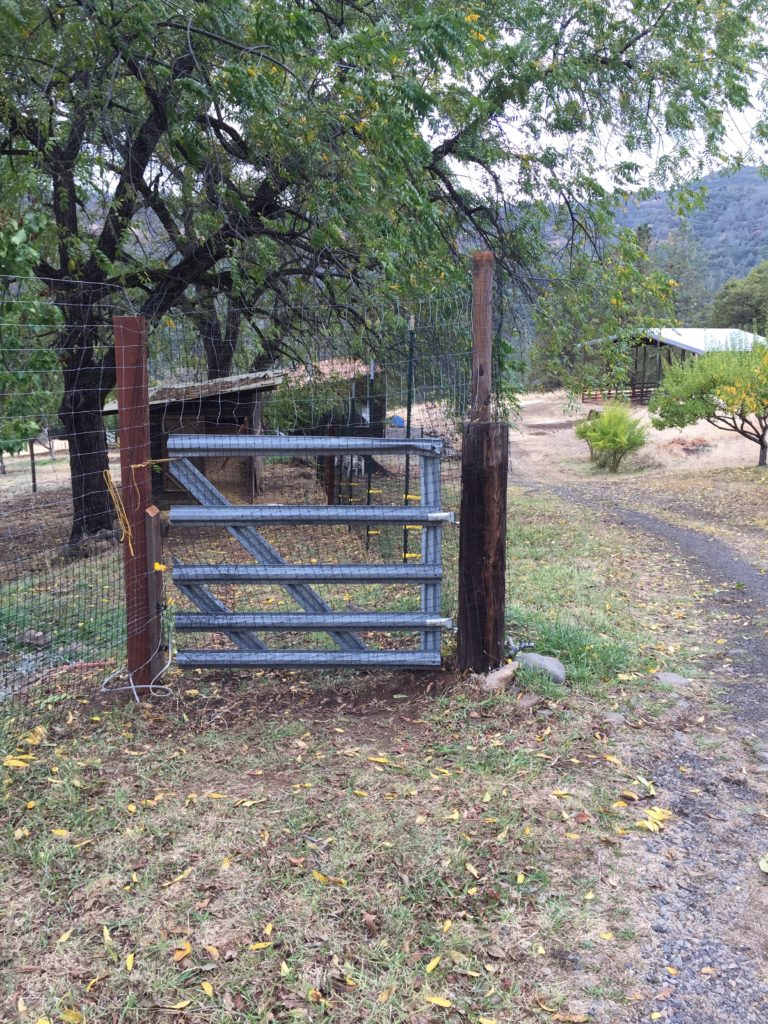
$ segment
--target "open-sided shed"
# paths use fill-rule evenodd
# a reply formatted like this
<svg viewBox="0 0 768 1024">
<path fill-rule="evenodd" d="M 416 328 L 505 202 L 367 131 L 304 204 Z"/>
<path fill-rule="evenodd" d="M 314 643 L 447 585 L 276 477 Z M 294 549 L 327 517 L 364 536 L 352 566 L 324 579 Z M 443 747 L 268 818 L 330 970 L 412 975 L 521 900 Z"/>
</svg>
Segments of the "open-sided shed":
<svg viewBox="0 0 768 1024">
<path fill-rule="evenodd" d="M 692 357 L 715 351 L 739 351 L 750 350 L 757 343 L 765 343 L 765 339 L 753 333 L 738 329 L 661 327 L 657 328 L 638 329 L 632 340 L 632 362 L 628 388 L 624 395 L 634 404 L 646 404 L 661 382 L 665 366 L 671 366 Z M 585 394 L 584 399 L 597 397 Z"/>
</svg>

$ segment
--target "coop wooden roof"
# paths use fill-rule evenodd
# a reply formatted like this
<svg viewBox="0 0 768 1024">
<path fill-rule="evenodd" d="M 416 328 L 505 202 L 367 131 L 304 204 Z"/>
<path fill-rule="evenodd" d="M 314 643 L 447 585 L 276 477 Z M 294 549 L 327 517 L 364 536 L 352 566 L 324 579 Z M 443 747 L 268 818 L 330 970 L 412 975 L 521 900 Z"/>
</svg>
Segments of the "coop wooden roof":
<svg viewBox="0 0 768 1024">
<path fill-rule="evenodd" d="M 178 403 L 198 402 L 203 399 L 231 394 L 235 395 L 245 392 L 274 390 L 281 382 L 288 371 L 278 369 L 218 378 L 207 381 L 178 384 L 160 384 L 149 389 L 149 406 L 157 406 Z M 105 414 L 118 412 L 117 400 L 106 403 L 104 410 Z"/>
</svg>

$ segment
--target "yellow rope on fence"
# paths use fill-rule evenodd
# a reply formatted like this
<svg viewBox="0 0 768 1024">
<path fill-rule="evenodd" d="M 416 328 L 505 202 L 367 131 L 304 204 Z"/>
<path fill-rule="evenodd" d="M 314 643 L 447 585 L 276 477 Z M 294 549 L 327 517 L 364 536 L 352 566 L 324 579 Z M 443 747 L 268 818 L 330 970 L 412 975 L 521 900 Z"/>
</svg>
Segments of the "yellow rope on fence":
<svg viewBox="0 0 768 1024">
<path fill-rule="evenodd" d="M 121 531 L 120 542 L 127 541 L 130 554 L 133 558 L 134 553 L 133 540 L 131 527 L 122 498 L 112 478 L 110 471 L 108 469 L 103 472 L 104 479 L 108 490 L 113 502 Z"/>
</svg>

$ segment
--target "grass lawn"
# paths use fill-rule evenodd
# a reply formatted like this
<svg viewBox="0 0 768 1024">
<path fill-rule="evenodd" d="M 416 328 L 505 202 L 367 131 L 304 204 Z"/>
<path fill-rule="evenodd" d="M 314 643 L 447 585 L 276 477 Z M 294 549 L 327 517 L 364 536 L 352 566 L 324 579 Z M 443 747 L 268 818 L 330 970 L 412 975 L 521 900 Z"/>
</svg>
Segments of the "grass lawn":
<svg viewBox="0 0 768 1024">
<path fill-rule="evenodd" d="M 586 512 L 569 512 L 560 503 L 512 493 L 510 617 L 515 634 L 564 659 L 572 681 L 562 689 L 530 673 L 508 694 L 484 694 L 476 681 L 444 673 L 391 677 L 249 673 L 170 674 L 176 696 L 140 706 L 65 701 L 54 725 L 29 732 L 4 761 L 0 821 L 0 1018 L 19 1022 L 230 1022 L 309 1021 L 507 1024 L 588 1020 L 596 1001 L 624 1020 L 633 999 L 635 932 L 629 879 L 637 841 L 666 827 L 647 770 L 613 747 L 603 719 L 619 700 L 635 708 L 639 730 L 664 702 L 648 676 L 676 646 L 670 637 L 643 636 L 636 591 L 610 536 L 589 535 Z M 676 595 L 682 618 L 696 597 Z"/>
</svg>

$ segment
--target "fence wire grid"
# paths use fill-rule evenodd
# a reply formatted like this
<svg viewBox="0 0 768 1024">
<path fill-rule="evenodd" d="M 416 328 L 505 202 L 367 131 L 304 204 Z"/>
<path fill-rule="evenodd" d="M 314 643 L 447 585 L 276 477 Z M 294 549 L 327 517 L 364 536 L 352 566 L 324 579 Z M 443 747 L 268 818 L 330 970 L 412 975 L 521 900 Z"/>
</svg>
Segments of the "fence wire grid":
<svg viewBox="0 0 768 1024">
<path fill-rule="evenodd" d="M 181 306 L 148 327 L 151 500 L 161 511 L 163 608 L 153 664 L 168 665 L 179 642 L 171 629 L 174 617 L 210 615 L 223 609 L 240 616 L 283 615 L 280 630 L 185 632 L 183 648 L 234 651 L 271 648 L 332 653 L 345 647 L 331 630 L 291 630 L 291 615 L 309 611 L 284 580 L 236 583 L 224 573 L 201 588 L 173 582 L 173 572 L 185 566 L 249 567 L 259 562 L 231 531 L 211 524 L 175 525 L 170 509 L 197 504 L 180 477 L 189 466 L 234 507 L 322 506 L 327 509 L 420 506 L 422 462 L 414 452 L 246 455 L 216 452 L 217 440 L 261 435 L 351 439 L 349 443 L 437 438 L 442 446 L 442 509 L 459 512 L 461 428 L 471 400 L 471 293 L 469 289 L 400 308 L 396 301 L 329 317 L 326 309 L 303 306 L 266 317 L 240 309 L 234 317 L 229 299 L 216 300 L 205 314 Z M 125 292 L 86 284 L 2 279 L 0 292 L 0 732 L 15 732 L 66 701 L 88 700 L 101 689 L 131 688 L 125 672 L 126 646 L 137 624 L 126 619 L 123 547 L 132 540 L 124 533 L 113 316 L 138 314 L 137 302 Z M 330 614 L 360 615 L 362 645 L 380 651 L 415 652 L 424 638 L 419 628 L 401 628 L 422 609 L 417 565 L 423 565 L 422 522 L 383 523 L 368 521 L 260 525 L 260 534 L 285 563 L 304 566 L 305 580 Z M 442 527 L 442 593 L 433 615 L 456 616 L 458 527 Z M 332 572 L 332 566 L 408 566 L 401 578 L 361 581 Z M 176 435 L 209 435 L 213 450 L 189 459 L 173 449 Z M 522 345 L 518 322 L 497 317 L 497 333 Z M 140 461 L 123 449 L 123 462 L 135 467 Z"/>
</svg>

